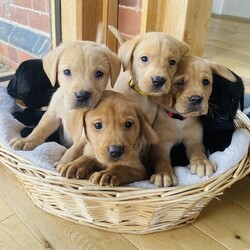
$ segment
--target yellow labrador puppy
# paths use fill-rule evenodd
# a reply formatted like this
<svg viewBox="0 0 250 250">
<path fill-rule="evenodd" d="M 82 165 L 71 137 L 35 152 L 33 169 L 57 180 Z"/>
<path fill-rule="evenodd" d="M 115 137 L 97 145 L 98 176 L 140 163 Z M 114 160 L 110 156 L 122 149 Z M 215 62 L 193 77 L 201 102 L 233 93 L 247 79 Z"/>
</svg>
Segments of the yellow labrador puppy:
<svg viewBox="0 0 250 250">
<path fill-rule="evenodd" d="M 154 122 L 158 109 L 158 105 L 151 101 L 151 96 L 157 96 L 166 94 L 170 91 L 171 81 L 176 71 L 179 60 L 190 50 L 188 45 L 162 32 L 150 32 L 136 36 L 130 40 L 124 42 L 118 30 L 111 26 L 109 26 L 110 30 L 114 34 L 121 44 L 119 49 L 118 54 L 122 62 L 123 70 L 117 80 L 114 90 L 115 91 L 122 93 L 128 96 L 133 100 L 137 102 L 148 117 L 151 124 Z"/>
<path fill-rule="evenodd" d="M 71 147 L 62 158 L 62 162 L 73 160 L 82 153 L 83 138 L 71 138 L 69 129 L 74 129 L 67 125 L 69 115 L 72 110 L 81 108 L 85 109 L 94 108 L 102 95 L 108 83 L 109 79 L 112 86 L 114 85 L 120 71 L 121 64 L 119 58 L 104 45 L 89 41 L 77 41 L 63 44 L 47 54 L 43 59 L 43 63 L 44 69 L 50 80 L 53 86 L 57 79 L 60 86 L 53 96 L 48 109 L 37 126 L 29 136 L 25 138 L 18 137 L 11 140 L 10 144 L 14 149 L 21 150 L 31 150 L 44 142 L 47 137 L 59 128 L 61 129 L 61 138 L 65 146 Z M 74 145 L 72 145 L 74 139 Z"/>
<path fill-rule="evenodd" d="M 73 124 L 75 119 L 84 121 L 82 127 L 79 123 L 75 124 L 74 136 L 82 136 L 77 131 L 83 130 L 88 142 L 85 146 L 83 155 L 74 161 L 66 164 L 60 164 L 57 169 L 62 176 L 81 178 L 87 178 L 92 172 L 96 171 L 90 178 L 91 182 L 95 184 L 116 186 L 142 180 L 147 177 L 146 170 L 141 161 L 146 156 L 145 151 L 148 145 L 158 141 L 157 135 L 150 125 L 146 117 L 138 107 L 125 96 L 119 93 L 111 91 L 105 91 L 99 102 L 94 109 L 84 112 L 80 110 L 74 111 L 75 115 L 71 121 Z"/>
<path fill-rule="evenodd" d="M 180 61 L 178 65 L 178 69 L 173 79 L 172 83 L 171 94 L 158 97 L 154 97 L 153 100 L 163 107 L 159 111 L 154 126 L 160 138 L 158 146 L 152 145 L 152 161 L 155 169 L 155 173 L 151 178 L 151 182 L 159 186 L 164 187 L 177 184 L 177 180 L 172 169 L 170 157 L 170 151 L 174 145 L 182 142 L 186 147 L 186 152 L 190 162 L 190 168 L 191 172 L 200 176 L 210 175 L 216 170 L 216 166 L 208 160 L 206 155 L 202 140 L 202 126 L 198 116 L 207 114 L 208 110 L 208 100 L 211 94 L 213 81 L 212 71 L 231 81 L 236 81 L 235 77 L 230 71 L 223 67 L 210 61 L 194 56 L 184 56 Z"/>
</svg>

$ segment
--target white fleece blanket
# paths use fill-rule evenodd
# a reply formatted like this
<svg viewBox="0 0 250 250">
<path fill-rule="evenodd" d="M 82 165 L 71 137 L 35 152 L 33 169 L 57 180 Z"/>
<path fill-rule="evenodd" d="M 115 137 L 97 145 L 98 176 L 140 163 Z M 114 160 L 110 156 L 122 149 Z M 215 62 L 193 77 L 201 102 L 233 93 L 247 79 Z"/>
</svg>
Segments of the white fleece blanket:
<svg viewBox="0 0 250 250">
<path fill-rule="evenodd" d="M 32 162 L 36 165 L 49 170 L 55 171 L 52 165 L 54 162 L 58 161 L 66 150 L 66 148 L 54 142 L 45 143 L 39 146 L 31 151 L 21 151 L 13 150 L 9 145 L 9 141 L 13 138 L 19 135 L 21 130 L 24 126 L 11 115 L 13 112 L 21 110 L 20 106 L 16 105 L 14 99 L 7 94 L 6 86 L 0 85 L 0 142 L 5 148 L 14 153 L 21 156 L 26 159 Z"/>
<path fill-rule="evenodd" d="M 66 149 L 66 148 L 54 142 L 45 143 L 30 151 L 16 151 L 9 147 L 9 141 L 13 138 L 19 135 L 20 130 L 25 126 L 17 121 L 11 114 L 15 111 L 21 110 L 19 106 L 15 104 L 14 100 L 7 94 L 6 87 L 0 84 L 0 143 L 7 149 L 13 152 L 32 162 L 37 166 L 45 169 L 55 171 L 52 164 L 60 159 Z M 245 129 L 237 129 L 233 135 L 232 142 L 230 146 L 222 152 L 216 152 L 210 155 L 208 158 L 217 164 L 217 170 L 211 177 L 219 175 L 225 172 L 230 168 L 234 166 L 241 161 L 242 158 L 247 154 L 250 141 L 250 133 Z M 191 173 L 188 166 L 186 167 L 175 167 L 174 170 L 178 179 L 179 185 L 184 186 L 195 184 L 206 180 L 210 177 L 200 177 Z M 141 182 L 136 182 L 129 185 L 130 186 L 146 188 L 155 188 L 155 185 L 149 183 L 149 181 L 139 181 Z"/>
</svg>

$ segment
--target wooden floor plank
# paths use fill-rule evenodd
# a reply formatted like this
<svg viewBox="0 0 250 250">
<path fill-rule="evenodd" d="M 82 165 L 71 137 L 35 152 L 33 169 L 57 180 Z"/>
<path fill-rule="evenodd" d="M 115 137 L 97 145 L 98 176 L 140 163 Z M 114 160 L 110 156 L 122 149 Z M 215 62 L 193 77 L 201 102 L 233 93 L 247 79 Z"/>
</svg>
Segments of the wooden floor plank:
<svg viewBox="0 0 250 250">
<path fill-rule="evenodd" d="M 249 66 L 249 62 L 250 56 L 243 55 L 239 55 L 238 53 L 230 51 L 228 48 L 219 48 L 212 45 L 207 45 L 205 55 L 205 57 L 209 59 L 227 67 L 231 69 L 241 76 L 248 78 L 250 78 Z M 238 59 L 237 63 L 234 58 L 238 58 Z"/>
<path fill-rule="evenodd" d="M 39 240 L 43 246 L 50 246 L 54 249 L 71 249 L 69 250 L 78 249 L 127 249 L 138 249 L 123 236 L 120 234 L 112 233 L 76 224 L 49 214 L 36 207 L 26 193 L 21 184 L 11 172 L 3 177 L 1 175 L 1 171 L 3 171 L 4 166 L 0 165 L 0 193 L 5 201 L 23 221 L 32 232 Z"/>
<path fill-rule="evenodd" d="M 225 193 L 224 195 L 229 199 L 242 206 L 250 211 L 250 177 L 248 176 L 245 177 L 245 178 L 239 181 L 233 185 L 233 188 L 228 189 Z M 249 219 L 250 221 L 250 218 Z"/>
<path fill-rule="evenodd" d="M 14 213 L 12 210 L 2 198 L 0 196 L 0 222 L 5 219 L 15 214 Z"/>
<path fill-rule="evenodd" d="M 136 235 L 126 234 L 126 237 L 136 246 L 140 249 L 147 250 L 155 249 L 159 250 L 174 249 L 182 250 L 191 249 L 210 249 L 217 250 L 215 249 L 221 250 L 226 248 L 216 241 L 192 225 L 188 226 L 169 231 L 163 232 L 147 235 L 143 235 L 139 237 Z"/>
<path fill-rule="evenodd" d="M 243 21 L 238 19 L 230 18 L 213 17 L 210 22 L 206 44 L 204 57 L 211 60 L 215 61 L 229 68 L 234 71 L 239 75 L 244 78 L 244 83 L 246 87 L 246 93 L 250 93 L 250 32 L 250 21 L 245 20 Z"/>
<path fill-rule="evenodd" d="M 250 235 L 249 231 L 250 225 L 250 211 L 245 209 L 239 205 L 230 200 L 223 196 L 220 201 L 218 200 L 213 200 L 202 212 L 194 224 L 196 227 L 216 240 L 226 247 L 230 249 L 250 249 Z"/>
<path fill-rule="evenodd" d="M 38 250 L 45 249 L 37 239 L 19 218 L 15 215 L 14 215 L 0 222 L 0 249 L 2 250 L 6 249 L 7 250 L 21 250 L 34 249 Z"/>
</svg>

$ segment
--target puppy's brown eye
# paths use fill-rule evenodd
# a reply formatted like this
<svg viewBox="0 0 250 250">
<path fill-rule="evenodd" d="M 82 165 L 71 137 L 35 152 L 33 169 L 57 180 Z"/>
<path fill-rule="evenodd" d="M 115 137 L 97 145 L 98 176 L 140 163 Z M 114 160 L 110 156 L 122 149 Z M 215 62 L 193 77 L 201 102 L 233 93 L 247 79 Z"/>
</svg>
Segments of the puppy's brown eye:
<svg viewBox="0 0 250 250">
<path fill-rule="evenodd" d="M 126 129 L 130 129 L 133 125 L 133 123 L 129 121 L 127 121 L 124 126 L 125 126 Z"/>
<path fill-rule="evenodd" d="M 204 86 L 209 85 L 209 83 L 210 83 L 208 79 L 204 79 L 203 81 L 203 85 L 206 85 Z"/>
<path fill-rule="evenodd" d="M 63 71 L 64 75 L 67 76 L 71 76 L 72 74 L 71 75 L 71 70 L 67 69 Z"/>
<path fill-rule="evenodd" d="M 95 129 L 99 130 L 103 128 L 103 126 L 101 122 L 96 122 L 98 123 L 94 123 L 94 125 L 93 125 Z"/>
<path fill-rule="evenodd" d="M 141 59 L 142 62 L 148 62 L 149 60 L 147 56 L 142 56 Z"/>
<path fill-rule="evenodd" d="M 180 87 L 184 86 L 184 80 L 183 79 L 181 80 L 177 82 L 176 81 L 176 85 L 180 86 Z"/>
<path fill-rule="evenodd" d="M 96 78 L 100 78 L 105 74 L 101 71 L 96 71 L 95 76 Z"/>
<path fill-rule="evenodd" d="M 176 63 L 176 61 L 172 59 L 172 60 L 169 61 L 170 66 L 171 65 L 175 65 Z"/>
</svg>

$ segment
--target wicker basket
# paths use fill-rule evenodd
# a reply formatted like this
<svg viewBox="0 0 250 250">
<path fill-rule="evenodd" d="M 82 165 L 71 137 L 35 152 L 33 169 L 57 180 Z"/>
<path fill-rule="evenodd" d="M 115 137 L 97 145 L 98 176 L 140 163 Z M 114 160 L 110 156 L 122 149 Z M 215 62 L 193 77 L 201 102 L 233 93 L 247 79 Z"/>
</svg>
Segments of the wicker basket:
<svg viewBox="0 0 250 250">
<path fill-rule="evenodd" d="M 1 162 L 11 169 L 24 186 L 31 198 L 37 206 L 46 211 L 57 216 L 67 219 L 71 221 L 105 230 L 117 232 L 143 234 L 172 229 L 192 223 L 206 205 L 215 197 L 222 194 L 224 190 L 249 173 L 250 173 L 250 161 L 249 154 L 238 164 L 223 174 L 198 184 L 185 187 L 173 187 L 165 188 L 145 189 L 129 187 L 103 187 L 95 185 L 91 185 L 88 181 L 62 178 L 56 173 L 36 167 L 30 162 L 10 152 L 0 145 L 0 158 Z M 250 121 L 242 112 L 238 111 L 235 121 L 236 127 L 241 127 L 250 130 Z"/>
</svg>

